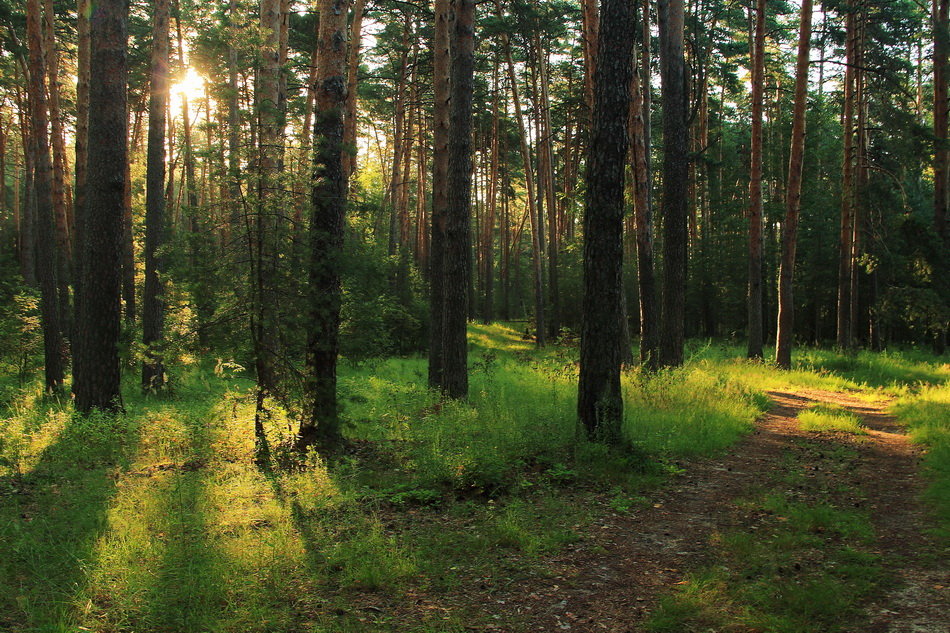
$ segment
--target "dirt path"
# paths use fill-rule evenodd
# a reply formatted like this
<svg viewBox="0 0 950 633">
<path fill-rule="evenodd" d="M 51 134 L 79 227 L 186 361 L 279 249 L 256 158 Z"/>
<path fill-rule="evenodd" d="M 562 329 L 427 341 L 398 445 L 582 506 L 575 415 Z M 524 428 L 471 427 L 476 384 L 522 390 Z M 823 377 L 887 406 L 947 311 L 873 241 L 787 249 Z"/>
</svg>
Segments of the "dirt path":
<svg viewBox="0 0 950 633">
<path fill-rule="evenodd" d="M 865 632 L 921 633 L 950 631 L 950 583 L 945 562 L 926 555 L 933 550 L 925 535 L 928 520 L 918 502 L 923 483 L 917 475 L 919 452 L 885 411 L 887 403 L 869 403 L 845 394 L 810 390 L 793 392 L 770 392 L 774 405 L 753 433 L 722 458 L 691 463 L 684 474 L 653 498 L 653 505 L 627 515 L 609 514 L 576 546 L 555 558 L 545 574 L 523 580 L 492 596 L 498 625 L 478 630 L 562 631 L 629 633 L 638 632 L 659 598 L 684 579 L 686 572 L 702 567 L 710 558 L 709 542 L 713 534 L 744 528 L 752 520 L 736 509 L 736 499 L 779 480 L 789 451 L 802 451 L 803 440 L 816 438 L 816 434 L 801 431 L 795 418 L 801 410 L 818 402 L 838 404 L 859 414 L 870 431 L 867 436 L 817 435 L 830 444 L 845 443 L 855 450 L 858 458 L 834 476 L 844 477 L 857 493 L 854 498 L 839 500 L 870 511 L 885 569 L 899 580 L 893 591 L 868 606 L 868 620 L 858 630 Z M 807 497 L 812 475 L 788 495 Z M 817 482 L 825 466 L 820 459 L 809 469 Z"/>
</svg>

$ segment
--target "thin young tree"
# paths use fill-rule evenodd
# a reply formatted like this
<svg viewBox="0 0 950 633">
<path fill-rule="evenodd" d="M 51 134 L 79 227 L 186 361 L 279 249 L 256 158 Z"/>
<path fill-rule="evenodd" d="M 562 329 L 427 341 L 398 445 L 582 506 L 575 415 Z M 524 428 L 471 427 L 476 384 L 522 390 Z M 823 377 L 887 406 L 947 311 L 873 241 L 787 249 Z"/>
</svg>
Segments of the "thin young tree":
<svg viewBox="0 0 950 633">
<path fill-rule="evenodd" d="M 794 307 L 793 284 L 797 244 L 797 231 L 800 211 L 805 143 L 807 95 L 813 0 L 802 0 L 796 75 L 794 112 L 786 194 L 786 212 L 782 236 L 782 248 L 779 278 L 776 353 L 775 359 L 778 366 L 787 369 L 791 367 L 791 355 L 794 320 Z"/>
<path fill-rule="evenodd" d="M 633 40 L 629 35 L 633 26 L 633 4 L 628 0 L 602 0 L 600 16 L 600 35 L 594 77 L 594 102 L 591 137 L 588 153 L 584 221 L 584 282 L 578 399 L 578 417 L 590 438 L 609 443 L 617 443 L 620 439 L 623 404 L 620 385 L 624 195 L 624 176 L 628 147 L 627 127 L 630 104 Z"/>
<path fill-rule="evenodd" d="M 660 44 L 661 90 L 663 105 L 664 152 L 663 169 L 663 297 L 660 339 L 660 365 L 677 366 L 683 363 L 685 330 L 685 303 L 688 249 L 688 170 L 689 166 L 686 81 L 684 47 L 684 0 L 657 0 Z"/>
<path fill-rule="evenodd" d="M 298 448 L 303 449 L 317 445 L 331 447 L 340 441 L 340 430 L 336 392 L 340 317 L 342 298 L 341 273 L 347 186 L 344 164 L 344 110 L 346 98 L 347 18 L 350 0 L 321 0 L 317 64 L 316 113 L 314 127 L 314 170 L 311 198 L 309 286 L 308 295 L 309 322 L 306 341 L 305 409 L 298 436 Z"/>
<path fill-rule="evenodd" d="M 166 381 L 162 350 L 165 308 L 164 287 L 164 257 L 161 250 L 165 242 L 166 225 L 165 208 L 165 135 L 169 85 L 169 0 L 152 0 L 153 37 L 152 41 L 146 176 L 145 258 L 145 282 L 142 312 L 143 341 L 145 353 L 142 370 L 142 388 L 147 391 L 158 390 L 164 387 Z"/>
<path fill-rule="evenodd" d="M 41 318 L 44 346 L 44 368 L 46 389 L 51 392 L 61 389 L 64 379 L 64 366 L 65 362 L 57 278 L 57 250 L 54 246 L 55 230 L 52 190 L 53 179 L 48 130 L 49 126 L 42 30 L 42 9 L 40 0 L 30 0 L 27 4 L 27 25 L 30 78 L 29 95 L 31 128 L 29 137 L 34 149 L 33 174 L 36 232 L 35 268 L 41 296 Z"/>
<path fill-rule="evenodd" d="M 120 331 L 120 277 L 122 258 L 121 232 L 124 197 L 125 166 L 127 159 L 127 28 L 128 6 L 126 0 L 100 0 L 94 6 L 90 21 L 90 74 L 87 170 L 79 276 L 81 293 L 77 300 L 76 338 L 74 345 L 73 391 L 77 410 L 85 413 L 93 409 L 114 410 L 121 408 L 120 373 L 118 346 Z"/>
<path fill-rule="evenodd" d="M 766 0 L 756 0 L 754 28 L 751 52 L 752 63 L 751 94 L 752 115 L 750 149 L 749 206 L 748 284 L 747 291 L 748 343 L 747 356 L 752 359 L 760 359 L 763 355 L 763 213 L 762 186 L 763 154 L 763 111 L 765 76 L 765 34 Z"/>
</svg>

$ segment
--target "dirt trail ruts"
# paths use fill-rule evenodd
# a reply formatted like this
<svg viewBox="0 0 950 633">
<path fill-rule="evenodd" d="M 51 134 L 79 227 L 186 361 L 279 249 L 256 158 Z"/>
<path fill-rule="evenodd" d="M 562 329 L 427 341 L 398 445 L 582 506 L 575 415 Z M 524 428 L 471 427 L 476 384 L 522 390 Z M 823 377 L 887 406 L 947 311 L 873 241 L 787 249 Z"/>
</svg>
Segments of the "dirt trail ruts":
<svg viewBox="0 0 950 633">
<path fill-rule="evenodd" d="M 692 462 L 674 482 L 654 496 L 652 505 L 628 515 L 610 514 L 595 524 L 581 543 L 553 558 L 545 574 L 521 580 L 492 595 L 490 609 L 499 624 L 478 630 L 553 632 L 563 630 L 590 632 L 632 633 L 639 630 L 660 597 L 709 559 L 708 541 L 713 534 L 743 527 L 733 502 L 764 485 L 774 485 L 784 466 L 782 455 L 796 446 L 796 439 L 815 438 L 815 434 L 801 431 L 795 418 L 800 411 L 818 402 L 842 405 L 860 415 L 869 431 L 867 436 L 843 440 L 858 452 L 857 467 L 847 474 L 848 482 L 860 489 L 867 500 L 886 569 L 900 582 L 890 595 L 882 596 L 868 607 L 870 620 L 857 629 L 865 633 L 943 633 L 950 630 L 950 582 L 945 563 L 926 555 L 934 551 L 925 534 L 929 519 L 918 503 L 923 484 L 918 474 L 919 450 L 909 442 L 894 419 L 885 413 L 887 402 L 868 402 L 843 393 L 804 390 L 769 392 L 774 404 L 752 433 L 721 458 Z"/>
</svg>

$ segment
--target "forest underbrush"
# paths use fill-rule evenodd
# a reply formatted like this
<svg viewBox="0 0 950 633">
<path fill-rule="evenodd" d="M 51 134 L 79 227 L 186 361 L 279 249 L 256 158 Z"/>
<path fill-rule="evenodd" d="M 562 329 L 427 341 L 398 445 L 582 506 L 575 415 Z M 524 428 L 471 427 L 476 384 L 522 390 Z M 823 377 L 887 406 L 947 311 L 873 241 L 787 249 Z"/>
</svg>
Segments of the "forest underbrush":
<svg viewBox="0 0 950 633">
<path fill-rule="evenodd" d="M 302 631 L 313 632 L 519 630 L 517 620 L 495 596 L 529 578 L 558 578 L 551 559 L 592 545 L 591 533 L 605 516 L 626 516 L 653 505 L 655 496 L 699 460 L 720 456 L 748 433 L 771 404 L 766 390 L 824 389 L 875 402 L 894 397 L 893 413 L 910 427 L 914 439 L 928 447 L 929 498 L 937 509 L 945 538 L 950 527 L 950 365 L 916 350 L 843 356 L 826 350 L 802 350 L 790 372 L 742 359 L 741 349 L 719 341 L 693 341 L 685 367 L 650 375 L 631 368 L 623 373 L 625 447 L 613 448 L 584 441 L 576 428 L 576 348 L 569 342 L 537 351 L 513 326 L 470 327 L 470 399 L 466 402 L 445 402 L 425 387 L 426 361 L 411 357 L 342 363 L 339 386 L 347 443 L 339 453 L 290 459 L 286 450 L 295 430 L 293 415 L 272 401 L 266 426 L 272 461 L 266 469 L 255 467 L 253 382 L 232 364 L 196 361 L 176 368 L 175 391 L 163 396 L 140 396 L 129 374 L 124 415 L 76 416 L 67 397 L 42 396 L 40 382 L 5 375 L 0 453 L 0 629 L 12 631 Z M 758 568 L 771 545 L 817 549 L 836 566 L 864 566 L 864 555 L 846 541 L 867 542 L 871 528 L 854 511 L 791 504 L 764 492 L 746 501 L 789 520 L 768 528 L 768 539 L 756 545 L 740 534 L 723 534 L 719 541 L 743 565 Z M 741 565 L 724 576 L 697 570 L 689 595 L 663 603 L 651 625 L 654 630 L 679 630 L 675 614 L 696 606 L 695 595 L 718 595 L 743 573 Z M 862 432 L 861 421 L 847 412 L 818 406 L 809 411 L 814 432 Z M 841 600 L 860 600 L 877 579 L 856 573 Z M 796 608 L 794 600 L 758 605 L 759 624 Z M 733 606 L 757 592 L 751 587 L 728 594 Z M 763 565 L 772 571 L 785 568 L 780 556 Z M 827 604 L 830 615 L 850 612 L 837 604 Z M 806 591 L 822 593 L 823 576 Z M 815 538 L 816 523 L 827 533 Z"/>
</svg>

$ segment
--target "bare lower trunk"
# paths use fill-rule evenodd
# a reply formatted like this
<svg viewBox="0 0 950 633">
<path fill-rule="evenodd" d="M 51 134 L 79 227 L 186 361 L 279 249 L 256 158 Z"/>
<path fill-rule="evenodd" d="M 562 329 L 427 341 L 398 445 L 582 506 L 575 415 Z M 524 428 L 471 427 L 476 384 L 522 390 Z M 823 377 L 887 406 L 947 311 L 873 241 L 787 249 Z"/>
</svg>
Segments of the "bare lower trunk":
<svg viewBox="0 0 950 633">
<path fill-rule="evenodd" d="M 663 170 L 664 260 L 664 288 L 660 343 L 660 364 L 667 366 L 677 366 L 683 363 L 685 328 L 685 299 L 688 252 L 688 139 L 687 106 L 684 47 L 684 0 L 658 0 L 662 90 L 664 105 L 664 166 Z"/>
<path fill-rule="evenodd" d="M 762 177 L 763 158 L 762 138 L 765 56 L 765 36 L 766 0 L 756 0 L 755 23 L 752 52 L 752 103 L 751 152 L 749 195 L 749 239 L 747 313 L 748 319 L 748 338 L 747 357 L 754 359 L 762 358 L 763 336 L 763 226 Z"/>
<path fill-rule="evenodd" d="M 781 263 L 779 277 L 778 310 L 775 364 L 786 369 L 791 368 L 791 355 L 794 321 L 794 307 L 793 284 L 797 242 L 797 232 L 801 197 L 806 125 L 807 92 L 813 0 L 803 0 L 802 4 L 796 73 L 795 98 L 786 201 L 786 213 L 783 227 Z"/>
</svg>

